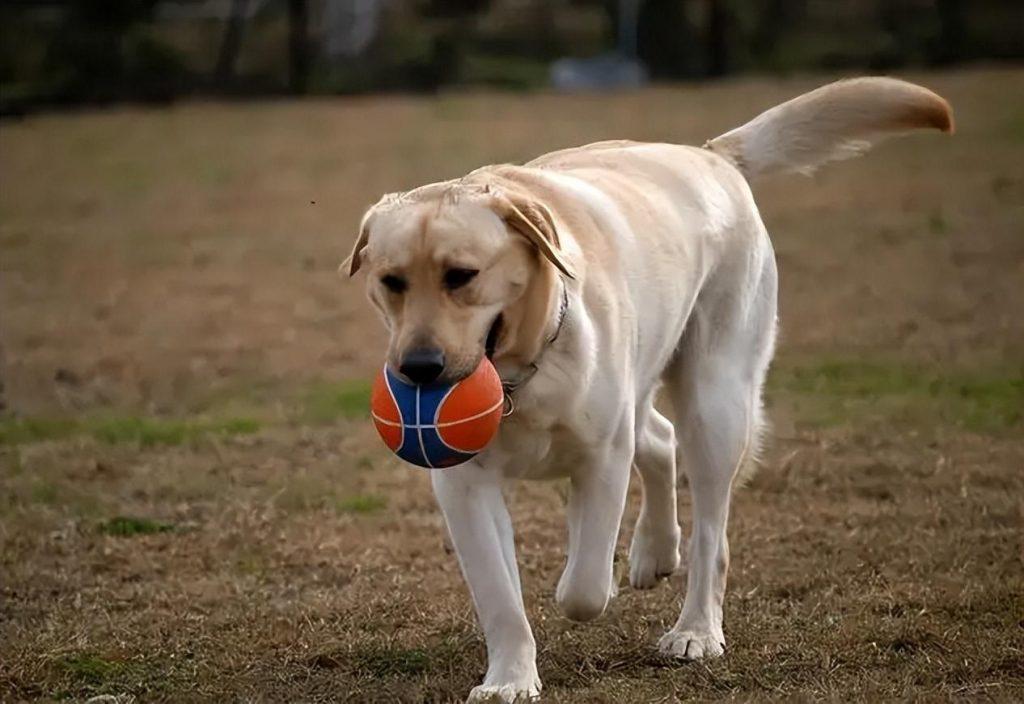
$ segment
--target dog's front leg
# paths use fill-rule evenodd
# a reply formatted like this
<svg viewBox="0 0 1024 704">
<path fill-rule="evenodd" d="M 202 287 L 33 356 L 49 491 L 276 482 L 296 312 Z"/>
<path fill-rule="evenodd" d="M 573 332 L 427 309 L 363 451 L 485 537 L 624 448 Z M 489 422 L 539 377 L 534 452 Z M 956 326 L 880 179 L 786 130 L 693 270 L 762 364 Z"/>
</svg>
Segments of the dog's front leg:
<svg viewBox="0 0 1024 704">
<path fill-rule="evenodd" d="M 488 654 L 488 669 L 483 683 L 473 689 L 469 696 L 469 702 L 518 702 L 538 696 L 541 686 L 536 667 L 536 646 L 524 609 L 515 551 L 512 524 L 502 495 L 500 473 L 470 461 L 461 467 L 431 470 L 434 492 L 441 507 L 461 567 L 470 589 L 480 624 L 484 632 Z"/>
<path fill-rule="evenodd" d="M 568 515 L 569 541 L 567 563 L 558 584 L 556 599 L 564 614 L 571 619 L 581 621 L 591 620 L 601 615 L 615 592 L 613 565 L 617 538 L 625 505 L 635 441 L 631 418 L 614 435 L 610 441 L 595 449 L 588 462 L 572 477 L 567 511 Z"/>
</svg>

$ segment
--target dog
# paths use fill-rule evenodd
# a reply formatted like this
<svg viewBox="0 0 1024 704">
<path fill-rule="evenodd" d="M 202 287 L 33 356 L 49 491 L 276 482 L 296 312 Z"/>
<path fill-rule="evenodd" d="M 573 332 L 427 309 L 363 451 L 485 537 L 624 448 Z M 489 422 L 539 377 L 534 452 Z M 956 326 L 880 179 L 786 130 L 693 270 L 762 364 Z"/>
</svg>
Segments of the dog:
<svg viewBox="0 0 1024 704">
<path fill-rule="evenodd" d="M 923 128 L 954 131 L 950 104 L 926 88 L 891 78 L 859 78 L 832 83 L 770 109 L 746 124 L 696 147 L 609 140 L 544 155 L 526 164 L 485 166 L 463 177 L 385 196 L 367 211 L 343 273 L 368 272 L 367 295 L 391 333 L 386 364 L 412 383 L 455 382 L 472 373 L 486 354 L 498 369 L 512 411 L 487 449 L 463 466 L 430 470 L 432 485 L 485 635 L 489 663 L 483 682 L 469 693 L 469 701 L 520 702 L 540 695 L 535 642 L 524 609 L 511 521 L 501 492 L 504 480 L 568 477 L 568 554 L 556 591 L 557 603 L 568 618 L 585 622 L 602 614 L 616 589 L 613 561 L 632 466 L 640 477 L 643 501 L 629 550 L 630 586 L 648 590 L 680 567 L 681 532 L 677 517 L 677 465 L 685 471 L 693 502 L 686 589 L 680 616 L 656 646 L 662 654 L 689 661 L 724 654 L 723 599 L 730 556 L 726 532 L 732 486 L 755 457 L 764 425 L 760 397 L 777 335 L 777 272 L 773 249 L 747 182 L 778 171 L 808 173 L 826 162 L 853 157 L 887 135 Z M 660 388 L 671 403 L 673 422 L 654 406 Z"/>
</svg>

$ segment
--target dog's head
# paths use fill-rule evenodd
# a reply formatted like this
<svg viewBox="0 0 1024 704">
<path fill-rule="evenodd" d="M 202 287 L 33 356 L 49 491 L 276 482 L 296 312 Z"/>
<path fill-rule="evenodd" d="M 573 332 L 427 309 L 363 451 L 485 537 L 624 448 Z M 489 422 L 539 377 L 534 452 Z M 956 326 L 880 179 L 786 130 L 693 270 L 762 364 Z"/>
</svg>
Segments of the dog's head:
<svg viewBox="0 0 1024 704">
<path fill-rule="evenodd" d="M 387 195 L 365 213 L 351 256 L 341 266 L 350 276 L 363 268 L 368 274 L 368 294 L 390 331 L 387 364 L 414 383 L 455 382 L 473 373 L 483 356 L 505 350 L 542 330 L 549 297 L 558 271 L 572 278 L 573 272 L 562 254 L 554 218 L 542 203 L 521 193 L 487 186 L 445 183 L 428 186 L 407 193 Z"/>
</svg>

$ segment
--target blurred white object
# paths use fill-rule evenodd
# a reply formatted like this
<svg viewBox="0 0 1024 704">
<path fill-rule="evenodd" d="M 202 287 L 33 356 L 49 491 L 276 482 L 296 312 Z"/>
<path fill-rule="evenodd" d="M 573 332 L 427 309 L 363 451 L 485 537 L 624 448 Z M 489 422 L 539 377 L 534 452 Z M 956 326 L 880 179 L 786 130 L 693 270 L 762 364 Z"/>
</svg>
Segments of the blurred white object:
<svg viewBox="0 0 1024 704">
<path fill-rule="evenodd" d="M 556 89 L 566 91 L 611 89 L 637 87 L 646 83 L 649 78 L 645 66 L 637 59 L 639 0 L 620 0 L 618 4 L 619 14 L 617 51 L 586 59 L 574 58 L 564 58 L 553 63 L 551 69 L 551 82 Z"/>
<path fill-rule="evenodd" d="M 610 89 L 636 87 L 646 83 L 648 77 L 646 69 L 639 61 L 617 54 L 607 54 L 587 59 L 565 58 L 553 63 L 551 69 L 551 82 L 556 89 L 565 91 Z"/>
<path fill-rule="evenodd" d="M 324 52 L 332 58 L 357 56 L 366 50 L 377 34 L 379 27 L 379 21 L 385 0 L 327 0 L 324 5 L 323 27 L 324 37 Z"/>
</svg>

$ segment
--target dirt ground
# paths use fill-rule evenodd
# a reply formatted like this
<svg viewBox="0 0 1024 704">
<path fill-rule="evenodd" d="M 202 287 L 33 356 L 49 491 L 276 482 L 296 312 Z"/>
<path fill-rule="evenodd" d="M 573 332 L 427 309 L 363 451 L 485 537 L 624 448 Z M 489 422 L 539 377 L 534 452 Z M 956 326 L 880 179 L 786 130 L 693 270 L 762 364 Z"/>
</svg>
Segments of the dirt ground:
<svg viewBox="0 0 1024 704">
<path fill-rule="evenodd" d="M 79 700 L 106 693 L 119 701 L 453 701 L 463 697 L 485 672 L 485 652 L 455 558 L 443 550 L 441 521 L 424 473 L 389 458 L 366 419 L 367 379 L 382 357 L 384 333 L 363 300 L 362 281 L 344 282 L 334 272 L 354 237 L 359 215 L 379 194 L 461 174 L 483 163 L 524 160 L 549 149 L 613 137 L 698 143 L 828 79 L 820 77 L 657 88 L 616 96 L 468 94 L 249 104 L 187 104 L 164 110 L 128 109 L 39 117 L 0 125 L 0 325 L 6 410 L 0 417 L 0 701 Z M 684 665 L 657 658 L 652 644 L 679 614 L 682 574 L 646 593 L 630 590 L 623 569 L 638 497 L 626 512 L 619 559 L 625 586 L 600 621 L 579 625 L 561 618 L 552 597 L 564 556 L 563 485 L 554 483 L 510 487 L 520 561 L 546 702 L 611 702 L 742 699 L 851 700 L 907 699 L 1020 700 L 1024 697 L 1024 570 L 1022 566 L 1024 418 L 1024 70 L 978 70 L 911 76 L 949 97 L 957 113 L 957 136 L 920 135 L 886 144 L 864 159 L 830 167 L 813 180 L 781 177 L 755 189 L 780 262 L 782 338 L 767 395 L 775 436 L 761 471 L 735 498 L 730 529 L 733 565 L 726 600 L 726 657 Z"/>
</svg>

